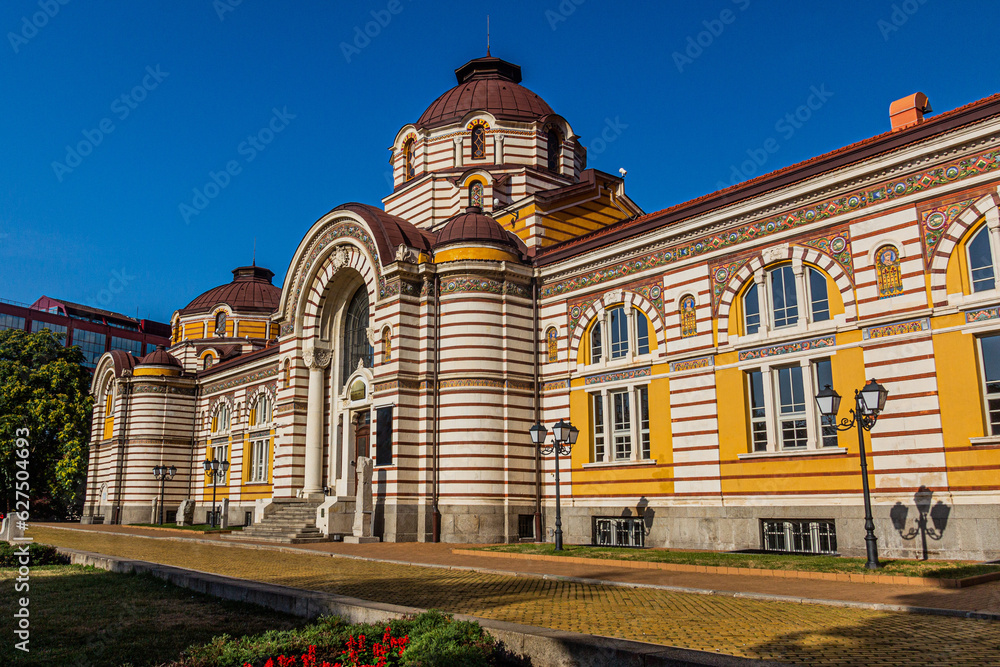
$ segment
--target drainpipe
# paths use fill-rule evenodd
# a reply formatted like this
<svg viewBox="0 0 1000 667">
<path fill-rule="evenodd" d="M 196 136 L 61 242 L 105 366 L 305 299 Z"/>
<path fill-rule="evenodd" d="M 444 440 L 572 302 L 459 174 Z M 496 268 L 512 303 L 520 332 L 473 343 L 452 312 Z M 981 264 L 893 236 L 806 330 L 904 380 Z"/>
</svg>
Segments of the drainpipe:
<svg viewBox="0 0 1000 667">
<path fill-rule="evenodd" d="M 441 516 L 438 505 L 439 495 L 439 428 L 440 402 L 439 398 L 440 384 L 439 380 L 440 364 L 440 298 L 439 294 L 440 276 L 436 274 L 434 281 L 434 292 L 432 296 L 434 307 L 434 329 L 435 341 L 433 385 L 434 397 L 433 423 L 432 464 L 433 475 L 432 488 L 432 541 L 436 543 L 440 542 L 441 532 Z"/>
<path fill-rule="evenodd" d="M 533 297 L 533 331 L 534 361 L 533 365 L 534 383 L 534 423 L 540 423 L 540 395 L 539 372 L 539 358 L 540 354 L 538 333 L 539 323 L 540 291 L 536 276 L 532 275 L 531 284 Z M 535 498 L 534 531 L 536 543 L 542 541 L 541 488 L 541 482 L 542 478 L 540 448 L 533 446 L 535 459 Z"/>
</svg>

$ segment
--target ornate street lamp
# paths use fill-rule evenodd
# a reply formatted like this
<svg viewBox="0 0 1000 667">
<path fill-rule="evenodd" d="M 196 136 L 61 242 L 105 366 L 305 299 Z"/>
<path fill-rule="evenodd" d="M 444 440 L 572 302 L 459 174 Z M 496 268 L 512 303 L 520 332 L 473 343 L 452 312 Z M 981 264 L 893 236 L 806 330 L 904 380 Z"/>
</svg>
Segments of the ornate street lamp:
<svg viewBox="0 0 1000 667">
<path fill-rule="evenodd" d="M 153 469 L 154 478 L 160 482 L 159 522 L 162 526 L 164 522 L 164 511 L 163 507 L 164 501 L 164 497 L 165 481 L 173 478 L 176 473 L 176 466 L 165 467 L 167 466 L 155 465 Z"/>
<path fill-rule="evenodd" d="M 559 475 L 560 468 L 559 463 L 559 455 L 567 456 L 570 454 L 572 445 L 576 443 L 580 431 L 569 422 L 564 422 L 561 418 L 553 427 L 553 435 L 554 443 L 550 446 L 543 446 L 549 431 L 542 425 L 537 423 L 528 430 L 533 444 L 540 447 L 540 452 L 545 455 L 555 452 L 556 519 L 554 534 L 555 545 L 553 550 L 558 551 L 563 550 L 560 486 Z"/>
<path fill-rule="evenodd" d="M 874 524 L 871 508 L 865 447 L 863 433 L 872 429 L 885 406 L 888 391 L 872 378 L 862 389 L 855 391 L 855 409 L 850 410 L 852 417 L 849 421 L 845 416 L 835 428 L 839 431 L 845 431 L 857 426 L 864 498 L 867 562 L 865 566 L 869 569 L 878 569 L 877 539 L 874 533 Z M 827 384 L 815 397 L 822 416 L 835 420 L 841 401 L 841 396 Z"/>
<path fill-rule="evenodd" d="M 212 528 L 216 528 L 216 500 L 217 482 L 219 475 L 224 476 L 228 470 L 230 465 L 228 460 L 219 461 L 214 459 L 212 460 L 207 459 L 203 461 L 203 467 L 206 473 L 212 481 L 213 487 L 212 520 L 211 524 Z"/>
</svg>

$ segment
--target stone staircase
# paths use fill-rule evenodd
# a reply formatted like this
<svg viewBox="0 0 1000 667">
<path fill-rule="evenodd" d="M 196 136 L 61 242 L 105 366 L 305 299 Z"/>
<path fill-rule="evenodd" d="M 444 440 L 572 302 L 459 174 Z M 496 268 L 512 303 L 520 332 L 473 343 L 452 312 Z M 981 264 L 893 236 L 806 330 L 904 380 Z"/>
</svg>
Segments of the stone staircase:
<svg viewBox="0 0 1000 667">
<path fill-rule="evenodd" d="M 296 544 L 329 541 L 329 538 L 318 529 L 315 524 L 316 511 L 321 503 L 317 501 L 297 500 L 299 501 L 276 503 L 273 512 L 261 521 L 240 531 L 224 535 L 223 539 L 234 541 L 264 541 Z"/>
</svg>

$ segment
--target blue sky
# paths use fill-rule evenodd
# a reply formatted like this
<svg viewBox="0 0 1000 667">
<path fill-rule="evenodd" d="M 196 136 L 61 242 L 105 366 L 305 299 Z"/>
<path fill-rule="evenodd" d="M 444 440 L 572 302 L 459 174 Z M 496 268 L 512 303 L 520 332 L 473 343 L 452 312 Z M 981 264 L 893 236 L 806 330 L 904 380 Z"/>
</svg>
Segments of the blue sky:
<svg viewBox="0 0 1000 667">
<path fill-rule="evenodd" d="M 612 173 L 627 168 L 626 192 L 651 212 L 888 130 L 888 103 L 918 90 L 926 93 L 939 113 L 1000 91 L 994 50 L 997 2 L 926 0 L 815 3 L 718 0 L 694 3 L 603 3 L 596 0 L 464 3 L 379 0 L 350 3 L 199 0 L 88 3 L 81 0 L 7 0 L 0 9 L 0 74 L 5 100 L 0 113 L 0 297 L 30 303 L 43 294 L 163 321 L 204 290 L 231 279 L 230 269 L 250 262 L 255 241 L 258 264 L 274 269 L 279 285 L 302 234 L 324 213 L 347 200 L 377 205 L 389 191 L 388 148 L 400 126 L 414 121 L 435 98 L 455 84 L 453 69 L 486 51 L 486 13 L 491 14 L 492 54 L 523 66 L 524 84 L 564 116 L 589 149 L 589 165 Z M 268 126 L 276 130 L 267 144 L 246 141 Z M 215 173 L 220 188 L 207 188 L 214 198 L 195 201 Z"/>
</svg>

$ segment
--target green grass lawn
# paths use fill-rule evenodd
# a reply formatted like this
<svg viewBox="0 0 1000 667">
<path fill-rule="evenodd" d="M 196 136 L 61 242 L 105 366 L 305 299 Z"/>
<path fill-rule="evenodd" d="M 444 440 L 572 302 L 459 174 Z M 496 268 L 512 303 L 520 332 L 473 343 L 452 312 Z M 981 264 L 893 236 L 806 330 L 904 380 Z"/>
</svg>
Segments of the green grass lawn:
<svg viewBox="0 0 1000 667">
<path fill-rule="evenodd" d="M 221 532 L 222 528 L 214 528 L 209 524 L 200 524 L 179 526 L 175 523 L 166 523 L 162 524 L 154 523 L 142 523 L 138 524 L 127 524 L 136 527 L 168 528 L 178 530 L 185 530 L 209 533 L 214 532 Z M 225 531 L 241 531 L 244 526 L 231 526 Z"/>
<path fill-rule="evenodd" d="M 191 645 L 210 642 L 213 637 L 224 633 L 235 636 L 295 628 L 304 625 L 304 620 L 253 605 L 222 600 L 174 586 L 149 575 L 125 575 L 79 566 L 32 566 L 28 592 L 13 592 L 17 569 L 0 568 L 0 615 L 9 629 L 18 598 L 26 596 L 30 599 L 30 654 L 15 649 L 12 631 L 8 629 L 0 646 L 0 665 L 80 665 L 111 667 L 128 664 L 138 667 L 157 665 L 178 659 L 181 652 Z"/>
<path fill-rule="evenodd" d="M 961 578 L 996 572 L 1000 572 L 1000 564 L 986 564 L 957 561 L 926 561 L 895 559 L 880 559 L 881 569 L 872 571 L 865 568 L 866 559 L 831 556 L 807 556 L 776 554 L 751 554 L 685 551 L 673 551 L 662 549 L 637 549 L 584 546 L 565 546 L 563 552 L 555 552 L 552 544 L 531 543 L 488 546 L 480 550 L 489 551 L 635 561 L 643 561 L 692 565 L 840 573 L 873 574 L 920 577 L 949 578 Z"/>
</svg>

